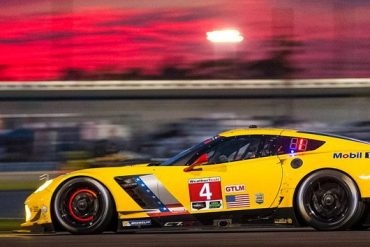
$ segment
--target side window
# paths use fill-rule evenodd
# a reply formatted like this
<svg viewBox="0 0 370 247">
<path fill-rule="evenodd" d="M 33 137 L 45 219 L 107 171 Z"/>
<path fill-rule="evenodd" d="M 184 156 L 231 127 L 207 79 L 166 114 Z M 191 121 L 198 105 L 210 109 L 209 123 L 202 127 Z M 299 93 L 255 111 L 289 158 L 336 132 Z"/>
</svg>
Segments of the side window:
<svg viewBox="0 0 370 247">
<path fill-rule="evenodd" d="M 266 157 L 276 155 L 278 154 L 278 151 L 281 145 L 280 146 L 279 140 L 279 136 L 264 136 L 264 139 L 260 154 L 260 157 Z"/>
<path fill-rule="evenodd" d="M 262 140 L 261 136 L 249 136 L 251 137 L 247 137 L 241 138 L 241 147 L 238 154 L 239 154 L 237 158 L 234 160 L 244 160 L 248 159 L 257 158 L 259 155 L 259 151 L 261 144 Z"/>
<path fill-rule="evenodd" d="M 242 160 L 251 159 L 259 157 L 259 152 L 263 140 L 262 136 L 238 136 L 222 143 L 206 151 L 208 158 L 208 164 L 217 164 L 230 162 Z"/>
<path fill-rule="evenodd" d="M 236 138 L 233 138 L 216 146 L 212 148 L 206 152 L 208 156 L 208 164 L 216 164 L 230 162 L 233 158 L 233 157 L 238 150 L 238 146 L 239 146 Z"/>
</svg>

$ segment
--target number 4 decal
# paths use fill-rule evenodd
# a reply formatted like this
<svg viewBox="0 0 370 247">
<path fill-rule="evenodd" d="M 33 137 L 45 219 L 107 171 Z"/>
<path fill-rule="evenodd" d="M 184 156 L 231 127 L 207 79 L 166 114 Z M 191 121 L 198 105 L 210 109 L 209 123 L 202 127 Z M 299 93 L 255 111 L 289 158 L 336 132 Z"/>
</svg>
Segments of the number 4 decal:
<svg viewBox="0 0 370 247">
<path fill-rule="evenodd" d="M 212 192 L 210 190 L 210 184 L 208 183 L 204 183 L 203 186 L 200 191 L 199 196 L 201 197 L 205 197 L 208 199 L 206 200 L 211 200 L 212 194 Z"/>
<path fill-rule="evenodd" d="M 221 180 L 220 177 L 214 177 L 210 178 L 189 179 L 189 189 L 190 201 L 193 202 L 201 202 L 217 200 L 222 200 Z"/>
</svg>

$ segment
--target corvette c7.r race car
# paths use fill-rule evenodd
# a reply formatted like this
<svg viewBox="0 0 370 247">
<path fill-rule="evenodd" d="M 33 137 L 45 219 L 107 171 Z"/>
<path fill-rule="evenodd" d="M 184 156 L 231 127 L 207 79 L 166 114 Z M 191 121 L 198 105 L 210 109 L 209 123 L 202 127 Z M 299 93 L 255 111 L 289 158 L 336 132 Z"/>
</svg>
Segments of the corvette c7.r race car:
<svg viewBox="0 0 370 247">
<path fill-rule="evenodd" d="M 251 128 L 224 132 L 191 148 L 160 164 L 146 164 L 118 167 L 81 170 L 60 176 L 46 182 L 25 200 L 26 221 L 21 225 L 25 228 L 61 231 L 65 230 L 77 234 L 89 234 L 112 230 L 120 231 L 159 227 L 170 228 L 214 226 L 219 227 L 227 227 L 251 225 L 271 225 L 278 224 L 314 227 L 319 230 L 336 230 L 351 229 L 365 226 L 368 217 L 367 207 L 370 201 L 370 147 L 369 143 L 343 137 L 291 130 Z"/>
</svg>

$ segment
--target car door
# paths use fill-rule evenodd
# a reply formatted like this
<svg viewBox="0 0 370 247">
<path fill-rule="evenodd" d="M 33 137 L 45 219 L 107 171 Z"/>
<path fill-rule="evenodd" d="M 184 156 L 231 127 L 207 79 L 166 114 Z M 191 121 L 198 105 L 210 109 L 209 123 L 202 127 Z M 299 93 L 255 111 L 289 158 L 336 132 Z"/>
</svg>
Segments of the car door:
<svg viewBox="0 0 370 247">
<path fill-rule="evenodd" d="M 163 167 L 159 166 L 154 168 L 154 173 L 158 178 L 162 186 L 166 188 L 165 192 L 159 193 L 159 196 L 162 201 L 168 201 L 170 197 L 174 197 L 170 200 L 190 213 L 217 212 L 228 210 L 243 210 L 267 208 L 271 207 L 277 196 L 280 186 L 282 178 L 282 170 L 279 159 L 272 150 L 273 141 L 275 137 L 269 136 L 256 135 L 254 136 L 241 136 L 229 138 L 218 144 L 195 154 L 184 165 Z M 190 164 L 195 162 L 205 155 L 207 156 L 207 164 L 199 165 L 187 170 Z"/>
</svg>

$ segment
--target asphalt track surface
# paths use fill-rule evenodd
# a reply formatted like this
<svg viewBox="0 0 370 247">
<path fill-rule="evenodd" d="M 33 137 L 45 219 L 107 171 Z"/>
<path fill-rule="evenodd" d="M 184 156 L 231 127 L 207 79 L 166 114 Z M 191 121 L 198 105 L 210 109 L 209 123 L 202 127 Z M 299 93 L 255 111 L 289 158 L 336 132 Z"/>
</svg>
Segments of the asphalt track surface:
<svg viewBox="0 0 370 247">
<path fill-rule="evenodd" d="M 72 235 L 64 233 L 31 235 L 27 234 L 4 233 L 0 233 L 0 247 L 17 247 L 21 246 L 30 247 L 41 247 L 45 246 L 52 247 L 76 247 L 115 246 L 120 247 L 133 246 L 137 247 L 148 246 L 154 247 L 155 246 L 161 247 L 174 246 L 179 247 L 184 246 L 188 247 L 203 246 L 254 246 L 258 247 L 277 246 L 297 246 L 301 247 L 306 246 L 312 246 L 316 247 L 325 246 L 332 246 L 339 247 L 344 246 L 348 247 L 357 246 L 370 246 L 370 231 L 319 232 L 309 229 L 248 229 L 246 230 L 206 231 L 201 231 L 197 232 L 193 231 L 173 232 L 157 232 L 125 233 L 107 233 L 99 235 L 83 236 L 85 235 Z"/>
</svg>

